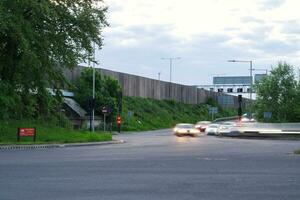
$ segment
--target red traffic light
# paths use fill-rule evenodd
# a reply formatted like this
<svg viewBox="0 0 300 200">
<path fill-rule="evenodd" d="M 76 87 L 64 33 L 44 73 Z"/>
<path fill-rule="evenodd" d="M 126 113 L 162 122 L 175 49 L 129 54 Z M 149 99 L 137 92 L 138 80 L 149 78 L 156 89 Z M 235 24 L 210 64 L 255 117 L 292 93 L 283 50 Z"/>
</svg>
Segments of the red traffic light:
<svg viewBox="0 0 300 200">
<path fill-rule="evenodd" d="M 117 124 L 121 124 L 122 123 L 122 119 L 121 116 L 118 116 L 117 119 Z"/>
</svg>

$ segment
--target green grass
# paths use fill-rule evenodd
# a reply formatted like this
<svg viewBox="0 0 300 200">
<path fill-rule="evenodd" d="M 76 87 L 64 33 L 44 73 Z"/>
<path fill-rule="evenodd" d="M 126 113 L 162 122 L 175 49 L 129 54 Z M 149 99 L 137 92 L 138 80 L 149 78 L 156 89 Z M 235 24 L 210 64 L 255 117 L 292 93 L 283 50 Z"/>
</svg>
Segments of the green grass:
<svg viewBox="0 0 300 200">
<path fill-rule="evenodd" d="M 300 149 L 298 149 L 293 152 L 296 154 L 300 154 Z"/>
<path fill-rule="evenodd" d="M 17 142 L 17 127 L 36 127 L 37 131 L 36 144 L 59 143 L 76 143 L 91 142 L 108 141 L 112 141 L 112 135 L 107 133 L 100 132 L 90 133 L 89 131 L 85 131 L 73 130 L 69 128 L 64 128 L 58 127 L 50 123 L 37 121 L 0 121 L 0 144 L 32 144 L 33 140 L 32 137 L 22 137 L 20 142 Z"/>
<path fill-rule="evenodd" d="M 177 123 L 195 123 L 198 121 L 207 120 L 211 120 L 211 116 L 208 112 L 208 105 L 204 104 L 198 105 L 192 105 L 176 102 L 175 101 L 161 100 L 161 101 L 152 99 L 135 97 L 124 97 L 123 102 L 123 114 L 122 112 L 123 120 L 123 130 L 130 131 L 140 131 L 160 129 L 173 127 Z M 232 116 L 236 115 L 236 111 L 232 109 L 224 109 L 218 108 L 221 112 L 214 117 L 221 117 Z M 128 111 L 132 111 L 134 115 L 130 117 L 128 114 Z"/>
</svg>

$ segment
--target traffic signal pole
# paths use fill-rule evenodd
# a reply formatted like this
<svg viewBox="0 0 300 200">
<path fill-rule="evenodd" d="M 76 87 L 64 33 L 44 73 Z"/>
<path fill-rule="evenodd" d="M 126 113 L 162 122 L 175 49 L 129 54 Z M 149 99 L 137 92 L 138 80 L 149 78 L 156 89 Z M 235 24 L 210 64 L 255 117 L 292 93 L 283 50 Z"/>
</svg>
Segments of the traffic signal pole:
<svg viewBox="0 0 300 200">
<path fill-rule="evenodd" d="M 122 117 L 121 119 L 122 107 L 122 93 L 121 90 L 118 94 L 118 112 L 117 121 L 118 133 L 122 132 L 121 131 Z"/>
</svg>

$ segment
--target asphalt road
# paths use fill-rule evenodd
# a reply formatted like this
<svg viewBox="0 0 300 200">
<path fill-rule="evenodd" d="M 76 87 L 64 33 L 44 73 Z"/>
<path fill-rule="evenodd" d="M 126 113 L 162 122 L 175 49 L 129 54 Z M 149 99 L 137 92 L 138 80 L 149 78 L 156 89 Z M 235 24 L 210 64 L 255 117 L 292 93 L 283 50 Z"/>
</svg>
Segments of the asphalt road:
<svg viewBox="0 0 300 200">
<path fill-rule="evenodd" d="M 172 135 L 169 129 L 152 132 L 116 136 L 117 139 L 124 139 L 128 142 L 124 144 L 101 146 L 48 149 L 18 150 L 10 150 L 0 151 L 0 200 L 7 200 L 19 199 L 24 200 L 31 199 L 79 200 L 142 200 L 146 199 L 153 200 L 194 200 L 204 199 L 215 200 L 233 199 L 238 200 L 257 199 L 270 200 L 300 200 L 300 156 L 293 155 L 292 151 L 300 147 L 300 141 L 256 140 L 221 138 L 206 136 L 197 138 L 183 137 L 179 138 Z"/>
</svg>

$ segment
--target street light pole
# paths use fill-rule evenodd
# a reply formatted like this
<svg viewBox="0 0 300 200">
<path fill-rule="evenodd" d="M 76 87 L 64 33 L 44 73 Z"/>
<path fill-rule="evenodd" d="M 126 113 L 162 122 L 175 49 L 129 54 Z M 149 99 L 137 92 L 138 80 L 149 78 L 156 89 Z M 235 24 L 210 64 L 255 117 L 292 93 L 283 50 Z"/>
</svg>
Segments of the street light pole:
<svg viewBox="0 0 300 200">
<path fill-rule="evenodd" d="M 253 68 L 252 61 L 250 61 L 250 75 L 251 79 L 250 90 L 250 104 L 252 104 L 252 95 L 253 81 L 253 74 L 252 76 Z M 252 116 L 252 112 L 250 115 Z"/>
<path fill-rule="evenodd" d="M 253 61 L 251 60 L 228 60 L 228 62 L 238 62 L 249 63 L 250 65 L 250 75 L 251 79 L 250 88 L 250 110 L 251 108 L 250 113 L 250 118 L 252 118 L 252 111 L 251 107 L 252 103 L 252 98 L 253 82 L 253 74 L 252 76 L 253 68 Z"/>
<path fill-rule="evenodd" d="M 94 123 L 95 117 L 95 43 L 94 41 L 93 48 L 93 101 L 92 116 L 92 130 L 94 133 L 95 129 L 95 125 Z"/>
<path fill-rule="evenodd" d="M 172 70 L 173 60 L 178 60 L 182 58 L 180 57 L 170 57 L 168 58 L 160 58 L 163 60 L 169 60 L 170 67 L 169 65 L 170 69 L 170 81 L 169 81 L 171 84 L 172 80 Z"/>
</svg>

